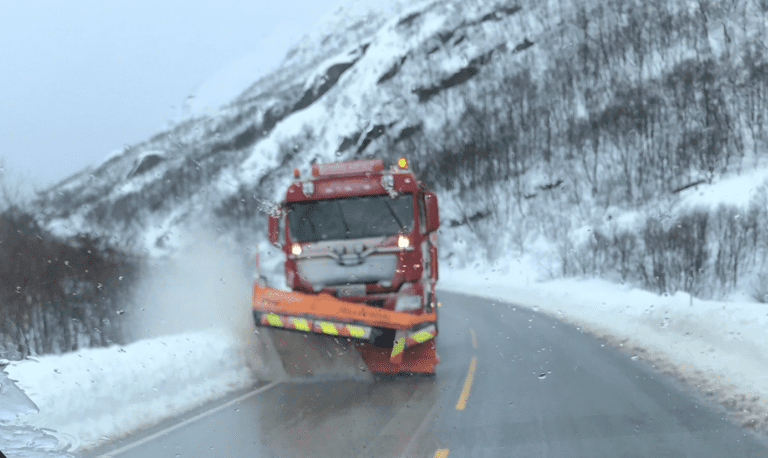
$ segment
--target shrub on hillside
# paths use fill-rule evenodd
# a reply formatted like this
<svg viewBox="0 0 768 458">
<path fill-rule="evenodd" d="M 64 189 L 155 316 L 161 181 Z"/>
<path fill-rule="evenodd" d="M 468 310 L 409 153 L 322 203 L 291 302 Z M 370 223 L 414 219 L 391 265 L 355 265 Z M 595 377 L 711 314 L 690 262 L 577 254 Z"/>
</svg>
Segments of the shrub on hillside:
<svg viewBox="0 0 768 458">
<path fill-rule="evenodd" d="M 103 346 L 126 341 L 126 330 L 121 314 L 137 272 L 137 262 L 125 255 L 108 247 L 100 240 L 85 236 L 60 241 L 40 227 L 31 215 L 14 206 L 0 214 L 0 330 L 0 358 L 17 359 L 33 354 L 60 353 L 91 346 Z"/>
</svg>

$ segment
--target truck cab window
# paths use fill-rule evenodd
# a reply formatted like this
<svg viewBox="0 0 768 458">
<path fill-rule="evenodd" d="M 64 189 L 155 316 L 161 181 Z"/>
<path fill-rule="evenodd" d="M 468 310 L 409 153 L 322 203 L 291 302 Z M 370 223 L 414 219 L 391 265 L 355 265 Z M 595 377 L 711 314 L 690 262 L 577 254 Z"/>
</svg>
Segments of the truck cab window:
<svg viewBox="0 0 768 458">
<path fill-rule="evenodd" d="M 296 242 L 313 242 L 329 240 L 338 240 L 397 235 L 399 233 L 409 233 L 413 227 L 414 214 L 412 194 L 403 194 L 393 199 L 387 195 L 375 196 L 367 196 L 293 203 L 289 207 L 289 226 L 291 238 Z"/>
</svg>

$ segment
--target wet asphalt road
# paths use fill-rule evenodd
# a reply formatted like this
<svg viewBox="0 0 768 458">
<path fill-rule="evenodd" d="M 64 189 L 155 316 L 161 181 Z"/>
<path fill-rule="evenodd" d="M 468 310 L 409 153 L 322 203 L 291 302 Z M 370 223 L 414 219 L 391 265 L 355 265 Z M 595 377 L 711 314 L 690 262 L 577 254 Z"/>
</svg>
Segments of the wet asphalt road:
<svg viewBox="0 0 768 458">
<path fill-rule="evenodd" d="M 402 456 L 595 458 L 686 457 L 768 457 L 768 440 L 725 421 L 722 414 L 676 381 L 652 371 L 644 364 L 571 326 L 521 307 L 443 292 L 440 312 L 438 350 L 441 360 L 435 377 L 403 377 L 384 379 L 327 374 L 261 386 L 257 391 L 242 392 L 99 450 L 85 456 L 148 457 L 396 457 Z"/>
</svg>

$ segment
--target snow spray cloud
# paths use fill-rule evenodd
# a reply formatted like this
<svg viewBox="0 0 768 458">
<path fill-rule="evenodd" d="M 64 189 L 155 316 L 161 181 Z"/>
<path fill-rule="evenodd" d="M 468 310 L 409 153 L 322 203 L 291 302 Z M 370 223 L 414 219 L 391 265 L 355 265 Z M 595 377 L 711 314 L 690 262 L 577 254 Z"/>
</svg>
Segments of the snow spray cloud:
<svg viewBox="0 0 768 458">
<path fill-rule="evenodd" d="M 150 263 L 138 285 L 133 312 L 132 330 L 135 337 L 144 338 L 192 331 L 224 329 L 240 339 L 246 339 L 253 329 L 253 324 L 250 310 L 251 278 L 245 261 L 249 254 L 248 250 L 234 243 L 221 239 L 218 234 L 210 234 L 205 231 L 200 231 L 170 258 Z"/>
</svg>

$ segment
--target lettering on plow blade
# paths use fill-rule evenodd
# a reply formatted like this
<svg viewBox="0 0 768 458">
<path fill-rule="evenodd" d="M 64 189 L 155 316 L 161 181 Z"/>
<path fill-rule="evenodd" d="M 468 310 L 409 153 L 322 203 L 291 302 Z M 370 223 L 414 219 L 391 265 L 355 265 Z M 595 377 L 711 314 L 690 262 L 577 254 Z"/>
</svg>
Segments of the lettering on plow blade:
<svg viewBox="0 0 768 458">
<path fill-rule="evenodd" d="M 262 305 L 264 305 L 272 307 L 276 307 L 278 306 L 278 302 L 274 300 L 272 300 L 268 298 L 263 298 L 261 302 Z"/>
<path fill-rule="evenodd" d="M 342 307 L 338 310 L 343 313 L 362 318 L 370 317 L 383 320 L 387 318 L 386 314 L 381 313 L 377 313 L 376 309 L 370 310 L 366 308 L 354 308 Z M 369 307 L 368 305 L 363 307 Z"/>
</svg>

